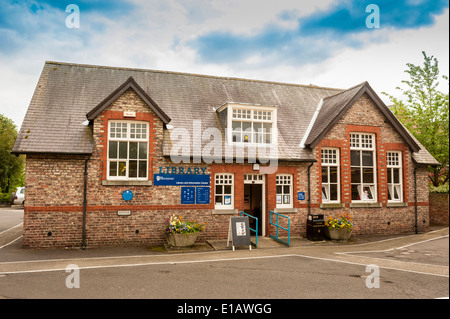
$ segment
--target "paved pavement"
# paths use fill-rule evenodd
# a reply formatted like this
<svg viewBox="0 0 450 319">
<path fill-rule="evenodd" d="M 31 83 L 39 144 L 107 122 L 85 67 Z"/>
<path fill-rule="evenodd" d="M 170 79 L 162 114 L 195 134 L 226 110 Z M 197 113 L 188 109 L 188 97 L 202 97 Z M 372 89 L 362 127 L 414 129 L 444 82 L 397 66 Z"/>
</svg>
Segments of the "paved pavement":
<svg viewBox="0 0 450 319">
<path fill-rule="evenodd" d="M 449 255 L 448 227 L 440 227 L 426 233 L 391 236 L 354 236 L 349 242 L 341 243 L 328 241 L 312 242 L 303 238 L 291 237 L 291 248 L 267 238 L 258 238 L 258 248 L 238 247 L 233 251 L 226 244 L 226 240 L 199 244 L 187 250 L 176 250 L 165 247 L 127 247 L 72 249 L 21 249 L 21 226 L 9 229 L 0 231 L 0 296 L 16 298 L 94 298 L 101 296 L 106 298 L 320 298 L 425 298 L 448 297 Z M 46 287 L 46 294 L 30 289 L 34 283 L 42 288 L 43 283 L 53 281 L 58 275 L 64 284 L 66 266 L 74 263 L 83 271 L 84 285 L 88 282 L 97 284 L 90 290 L 77 291 L 65 289 L 54 292 Z M 187 274 L 197 281 L 196 287 L 204 287 L 192 296 L 164 288 L 171 279 L 183 286 L 179 279 Z M 382 271 L 382 293 L 374 293 L 365 287 L 366 265 L 377 265 Z M 230 281 L 254 283 L 254 289 L 240 295 L 229 285 Z M 152 289 L 128 290 L 129 285 L 138 285 L 149 278 L 152 280 Z M 107 286 L 108 279 L 113 279 L 123 288 L 122 294 Z M 283 284 L 283 289 L 275 292 L 269 285 Z M 206 277 L 210 279 L 218 289 L 212 289 L 211 284 L 202 284 Z M 341 278 L 345 284 L 336 286 L 336 278 Z M 330 284 L 324 284 L 323 280 L 331 280 Z M 18 289 L 23 282 L 23 290 Z"/>
</svg>

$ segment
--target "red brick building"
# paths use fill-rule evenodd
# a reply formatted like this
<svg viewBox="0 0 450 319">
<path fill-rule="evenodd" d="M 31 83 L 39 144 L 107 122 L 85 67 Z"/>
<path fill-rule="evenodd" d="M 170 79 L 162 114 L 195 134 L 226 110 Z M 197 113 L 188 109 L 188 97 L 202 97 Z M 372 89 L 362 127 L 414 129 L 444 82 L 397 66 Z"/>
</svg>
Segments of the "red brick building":
<svg viewBox="0 0 450 319">
<path fill-rule="evenodd" d="M 163 243 L 164 220 L 173 213 L 207 223 L 207 230 L 201 235 L 201 240 L 227 237 L 229 218 L 244 211 L 259 218 L 260 235 L 267 236 L 275 231 L 269 223 L 269 211 L 281 212 L 290 217 L 292 236 L 305 235 L 307 214 L 333 215 L 344 211 L 352 214 L 356 227 L 354 233 L 402 233 L 425 230 L 429 226 L 427 167 L 438 163 L 400 123 L 366 82 L 346 90 L 291 84 L 158 71 L 46 62 L 12 153 L 26 154 L 26 179 L 27 199 L 25 205 L 23 245 L 27 247 L 71 247 L 134 244 L 150 245 Z"/>
</svg>

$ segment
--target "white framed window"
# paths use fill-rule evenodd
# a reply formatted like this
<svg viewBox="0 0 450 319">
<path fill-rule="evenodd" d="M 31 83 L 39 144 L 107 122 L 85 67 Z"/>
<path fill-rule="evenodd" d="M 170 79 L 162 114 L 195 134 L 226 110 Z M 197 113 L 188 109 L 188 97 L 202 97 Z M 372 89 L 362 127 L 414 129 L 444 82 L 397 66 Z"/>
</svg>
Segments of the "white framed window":
<svg viewBox="0 0 450 319">
<path fill-rule="evenodd" d="M 340 191 L 339 156 L 339 149 L 333 148 L 322 148 L 321 151 L 322 180 L 322 203 L 340 203 Z"/>
<path fill-rule="evenodd" d="M 377 198 L 376 177 L 376 165 L 375 142 L 375 135 L 367 133 L 351 133 L 350 136 L 351 162 L 351 190 L 352 202 L 376 202 Z"/>
<path fill-rule="evenodd" d="M 108 147 L 107 180 L 148 180 L 148 146 L 149 126 L 147 122 L 129 121 L 108 121 Z"/>
<path fill-rule="evenodd" d="M 264 108 L 259 109 L 255 108 L 233 106 L 231 113 L 231 142 L 236 143 L 263 144 L 270 144 L 275 142 L 273 133 L 276 126 L 276 110 Z"/>
<path fill-rule="evenodd" d="M 262 183 L 263 179 L 263 175 L 259 174 L 245 174 L 244 177 L 244 183 Z"/>
<path fill-rule="evenodd" d="M 388 196 L 388 202 L 403 202 L 402 177 L 402 153 L 399 151 L 387 151 L 386 154 L 387 164 Z"/>
<path fill-rule="evenodd" d="M 215 209 L 234 209 L 234 175 L 226 173 L 219 173 L 215 175 Z"/>
<path fill-rule="evenodd" d="M 293 208 L 293 194 L 292 196 L 293 188 L 293 184 L 292 186 L 293 179 L 292 175 L 288 174 L 277 174 L 276 177 L 276 208 Z"/>
</svg>

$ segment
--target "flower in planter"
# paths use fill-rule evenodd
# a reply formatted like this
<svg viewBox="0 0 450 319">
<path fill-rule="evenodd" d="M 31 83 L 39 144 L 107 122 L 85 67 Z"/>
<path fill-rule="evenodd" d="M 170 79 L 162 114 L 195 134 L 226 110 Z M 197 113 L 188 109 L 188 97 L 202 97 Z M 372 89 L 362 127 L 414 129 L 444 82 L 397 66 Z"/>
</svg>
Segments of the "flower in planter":
<svg viewBox="0 0 450 319">
<path fill-rule="evenodd" d="M 166 236 L 175 233 L 185 234 L 201 232 L 205 230 L 205 225 L 197 222 L 196 220 L 184 221 L 181 215 L 176 216 L 174 213 L 170 217 L 165 220 L 165 226 L 164 233 Z"/>
<path fill-rule="evenodd" d="M 325 223 L 326 226 L 330 229 L 347 229 L 348 231 L 352 230 L 354 226 L 353 221 L 351 217 L 348 213 L 344 212 L 345 213 L 339 214 L 334 219 L 331 215 Z"/>
</svg>

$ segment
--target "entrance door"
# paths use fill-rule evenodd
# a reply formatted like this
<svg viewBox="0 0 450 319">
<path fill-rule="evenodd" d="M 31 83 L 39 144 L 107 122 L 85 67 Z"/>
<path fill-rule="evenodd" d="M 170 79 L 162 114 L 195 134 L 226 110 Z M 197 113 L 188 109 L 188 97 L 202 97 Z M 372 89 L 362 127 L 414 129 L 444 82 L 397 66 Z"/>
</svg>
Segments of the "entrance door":
<svg viewBox="0 0 450 319">
<path fill-rule="evenodd" d="M 258 235 L 261 236 L 265 235 L 265 210 L 264 212 L 265 205 L 264 201 L 265 201 L 263 189 L 264 189 L 264 180 L 263 175 L 257 174 L 249 174 L 244 176 L 244 212 L 257 218 L 258 218 Z M 255 229 L 255 220 L 250 218 L 250 227 Z"/>
</svg>

